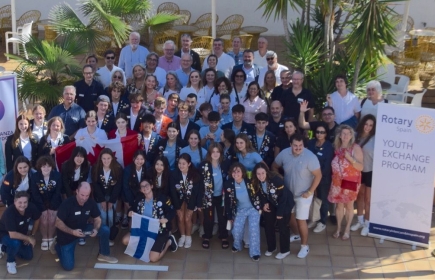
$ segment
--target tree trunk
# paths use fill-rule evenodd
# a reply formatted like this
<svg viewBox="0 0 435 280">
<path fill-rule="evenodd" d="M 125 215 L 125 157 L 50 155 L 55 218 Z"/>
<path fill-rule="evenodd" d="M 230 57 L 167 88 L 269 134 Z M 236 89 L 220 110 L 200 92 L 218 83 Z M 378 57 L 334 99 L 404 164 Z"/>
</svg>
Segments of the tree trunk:
<svg viewBox="0 0 435 280">
<path fill-rule="evenodd" d="M 335 44 L 338 44 L 341 36 L 345 27 L 346 27 L 347 22 L 348 22 L 352 12 L 350 12 L 352 11 L 348 12 L 345 18 L 345 19 L 341 25 L 340 23 L 339 30 L 339 31 L 335 40 Z"/>
<path fill-rule="evenodd" d="M 311 0 L 306 0 L 306 26 L 308 26 L 309 28 L 310 24 L 310 12 L 311 4 Z"/>
<path fill-rule="evenodd" d="M 305 0 L 304 3 L 301 13 L 302 19 L 301 17 L 301 22 L 304 26 L 305 24 L 306 8 L 306 1 L 308 0 Z"/>
<path fill-rule="evenodd" d="M 329 60 L 331 56 L 330 49 L 330 29 L 332 28 L 330 24 L 331 23 L 330 18 L 330 11 L 327 11 L 326 15 L 325 13 L 324 23 L 325 27 L 324 32 L 324 47 L 326 52 L 325 55 L 325 59 Z"/>
<path fill-rule="evenodd" d="M 331 61 L 335 53 L 334 31 L 335 17 L 335 8 L 333 4 L 333 0 L 329 0 L 330 19 L 329 24 L 330 25 L 329 30 L 329 45 L 330 43 L 329 50 L 329 55 L 330 61 Z"/>
<path fill-rule="evenodd" d="M 284 26 L 285 37 L 286 41 L 290 43 L 290 38 L 289 25 L 288 20 L 287 13 L 283 13 L 282 18 L 283 28 Z"/>
<path fill-rule="evenodd" d="M 361 54 L 358 58 L 358 59 L 355 66 L 355 70 L 354 74 L 350 91 L 353 93 L 355 93 L 356 86 L 358 81 L 359 74 L 362 64 L 362 63 L 364 59 L 364 54 Z"/>
</svg>

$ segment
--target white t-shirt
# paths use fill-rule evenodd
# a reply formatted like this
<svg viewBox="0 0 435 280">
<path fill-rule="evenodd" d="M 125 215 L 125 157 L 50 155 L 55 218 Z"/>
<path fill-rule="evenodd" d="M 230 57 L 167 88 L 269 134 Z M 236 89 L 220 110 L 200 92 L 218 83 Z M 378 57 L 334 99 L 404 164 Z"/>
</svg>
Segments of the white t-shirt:
<svg viewBox="0 0 435 280">
<path fill-rule="evenodd" d="M 278 64 L 278 66 L 276 70 L 274 71 L 276 79 L 276 82 L 278 85 L 281 84 L 280 75 L 281 71 L 286 70 L 288 70 L 288 67 L 284 66 L 285 65 Z M 258 82 L 261 88 L 262 87 L 264 86 L 264 78 L 267 71 L 269 70 L 268 67 L 264 67 L 260 69 L 258 81 Z"/>
<path fill-rule="evenodd" d="M 218 70 L 223 72 L 227 78 L 230 78 L 231 76 L 232 70 L 235 65 L 235 62 L 233 58 L 227 54 L 226 53 L 222 53 L 220 57 L 218 57 L 218 62 L 216 68 Z M 207 61 L 208 57 L 207 55 L 207 57 L 204 61 L 204 63 L 202 69 L 206 69 L 209 68 Z"/>
<path fill-rule="evenodd" d="M 361 109 L 361 118 L 365 116 L 366 115 L 371 114 L 377 117 L 378 105 L 379 103 L 383 103 L 385 102 L 384 100 L 378 101 L 379 102 L 375 105 L 374 106 L 372 100 L 366 99 Z"/>
<path fill-rule="evenodd" d="M 332 106 L 335 111 L 335 121 L 339 124 L 349 119 L 356 113 L 361 112 L 361 107 L 358 98 L 352 93 L 348 91 L 346 95 L 343 97 L 336 91 L 331 94 Z"/>
<path fill-rule="evenodd" d="M 260 67 L 267 68 L 268 64 L 267 63 L 266 54 L 263 56 L 261 56 L 258 50 L 254 52 L 254 63 L 258 65 Z"/>
<path fill-rule="evenodd" d="M 25 139 L 24 139 L 20 137 L 20 142 L 24 157 L 25 156 L 30 162 L 32 159 L 32 148 L 30 142 L 30 138 L 28 137 Z"/>
</svg>

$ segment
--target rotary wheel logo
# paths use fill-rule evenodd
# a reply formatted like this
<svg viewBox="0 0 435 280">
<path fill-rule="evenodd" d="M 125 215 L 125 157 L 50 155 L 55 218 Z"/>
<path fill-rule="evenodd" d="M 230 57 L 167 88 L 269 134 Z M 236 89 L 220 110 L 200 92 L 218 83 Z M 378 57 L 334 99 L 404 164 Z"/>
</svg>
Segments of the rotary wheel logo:
<svg viewBox="0 0 435 280">
<path fill-rule="evenodd" d="M 435 128 L 435 121 L 431 116 L 425 115 L 421 115 L 423 116 L 420 116 L 416 119 L 415 126 L 418 131 L 422 133 L 427 134 L 431 133 Z"/>
<path fill-rule="evenodd" d="M 5 107 L 3 103 L 3 102 L 0 101 L 0 120 L 4 117 L 5 113 Z"/>
</svg>

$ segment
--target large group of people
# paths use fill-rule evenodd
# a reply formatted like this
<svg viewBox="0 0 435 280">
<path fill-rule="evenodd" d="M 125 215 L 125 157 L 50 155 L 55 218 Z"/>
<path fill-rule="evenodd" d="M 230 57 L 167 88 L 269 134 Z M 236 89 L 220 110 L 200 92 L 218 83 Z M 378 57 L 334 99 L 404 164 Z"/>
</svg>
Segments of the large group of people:
<svg viewBox="0 0 435 280">
<path fill-rule="evenodd" d="M 338 226 L 332 237 L 347 240 L 351 229 L 367 236 L 370 216 L 370 201 L 377 103 L 383 101 L 379 82 L 373 81 L 367 85 L 368 96 L 361 105 L 357 97 L 347 89 L 347 77 L 340 75 L 334 79 L 337 91 L 327 96 L 327 104 L 315 119 L 315 100 L 311 92 L 303 86 L 304 74 L 279 64 L 277 54 L 267 48 L 267 39 L 259 37 L 257 51 L 240 50 L 241 37 L 233 37 L 233 51 L 227 54 L 223 49 L 223 40 L 214 38 L 213 53 L 201 63 L 199 55 L 190 49 L 191 39 L 189 35 L 181 36 L 182 48 L 175 53 L 175 43 L 169 40 L 163 44 L 164 55 L 160 57 L 139 44 L 139 33 L 130 34 L 130 44 L 122 49 L 118 65 L 114 66 L 115 54 L 112 50 L 105 51 L 105 67 L 96 68 L 96 56 L 90 56 L 83 68 L 83 79 L 64 88 L 62 103 L 52 108 L 48 115 L 42 105 L 34 106 L 32 120 L 22 114 L 17 118 L 15 132 L 9 136 L 0 157 L 1 200 L 8 207 L 0 220 L 0 256 L 7 253 L 7 271 L 12 274 L 16 273 L 15 258 L 32 259 L 32 248 L 36 243 L 34 236 L 39 229 L 41 250 L 56 252 L 64 270 L 74 269 L 74 249 L 77 244 L 86 245 L 86 239 L 99 236 L 99 260 L 114 263 L 118 260 L 109 254 L 120 229 L 128 230 L 133 214 L 159 219 L 161 226 L 149 258 L 153 262 L 160 260 L 168 250 L 175 251 L 180 247 L 188 248 L 192 246 L 194 232 L 199 231 L 203 249 L 210 249 L 210 240 L 215 235 L 220 239 L 222 250 L 230 248 L 234 254 L 247 248 L 253 261 L 260 260 L 260 225 L 264 227 L 267 243 L 266 255 L 282 259 L 290 255 L 290 242 L 301 242 L 298 258 L 305 258 L 309 252 L 309 229 L 314 228 L 315 234 L 324 231 L 328 217 Z M 121 166 L 110 149 L 104 148 L 93 165 L 88 161 L 85 143 L 120 138 L 137 135 L 137 149 L 129 166 Z M 74 140 L 77 145 L 58 171 L 54 160 L 56 149 Z M 309 217 L 314 196 L 321 201 L 318 221 Z M 358 223 L 351 226 L 356 200 Z M 129 242 L 130 236 L 127 232 L 121 239 L 126 246 Z M 275 231 L 279 232 L 279 247 L 276 238 Z M 343 218 L 347 226 L 341 228 Z M 181 236 L 176 241 L 175 232 Z"/>
</svg>

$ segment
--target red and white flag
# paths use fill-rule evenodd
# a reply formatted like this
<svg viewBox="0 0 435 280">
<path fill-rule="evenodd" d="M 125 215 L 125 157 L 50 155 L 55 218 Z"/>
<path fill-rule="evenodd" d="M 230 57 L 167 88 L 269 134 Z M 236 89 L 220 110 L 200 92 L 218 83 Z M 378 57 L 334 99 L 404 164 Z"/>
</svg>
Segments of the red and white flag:
<svg viewBox="0 0 435 280">
<path fill-rule="evenodd" d="M 107 148 L 111 149 L 117 161 L 124 167 L 131 163 L 135 152 L 138 148 L 138 139 L 136 135 L 129 136 L 123 137 L 121 139 L 99 140 L 98 143 L 93 139 L 89 138 L 85 138 L 84 140 L 78 140 L 56 148 L 55 155 L 56 163 L 60 171 L 63 163 L 69 159 L 73 150 L 77 146 L 82 146 L 87 152 L 87 158 L 92 166 L 98 159 L 98 157 L 102 149 Z"/>
</svg>

